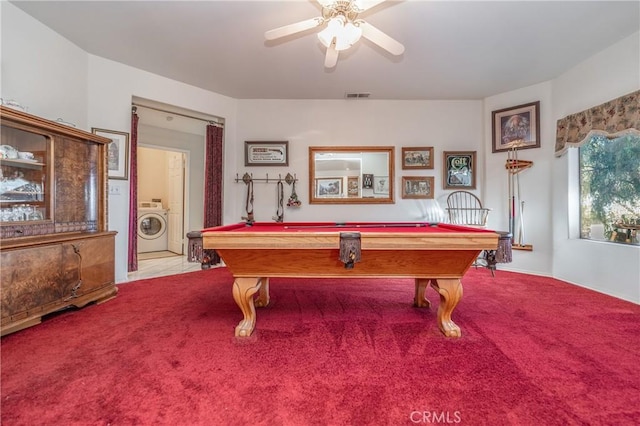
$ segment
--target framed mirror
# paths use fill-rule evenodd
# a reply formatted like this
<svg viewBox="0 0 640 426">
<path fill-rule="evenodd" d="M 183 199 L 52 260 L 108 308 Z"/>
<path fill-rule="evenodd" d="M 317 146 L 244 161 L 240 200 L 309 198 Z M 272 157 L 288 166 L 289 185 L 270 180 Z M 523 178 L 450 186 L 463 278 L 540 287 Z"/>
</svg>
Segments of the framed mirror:
<svg viewBox="0 0 640 426">
<path fill-rule="evenodd" d="M 394 147 L 338 147 L 324 146 L 322 147 L 309 147 L 309 196 L 310 204 L 394 204 Z"/>
</svg>

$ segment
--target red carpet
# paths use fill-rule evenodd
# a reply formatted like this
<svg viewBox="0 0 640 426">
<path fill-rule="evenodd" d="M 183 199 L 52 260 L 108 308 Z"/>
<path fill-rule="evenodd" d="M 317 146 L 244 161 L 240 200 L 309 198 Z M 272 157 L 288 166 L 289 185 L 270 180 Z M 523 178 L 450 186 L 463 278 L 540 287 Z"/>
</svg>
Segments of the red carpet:
<svg viewBox="0 0 640 426">
<path fill-rule="evenodd" d="M 257 332 L 246 340 L 233 338 L 233 329 L 242 317 L 231 296 L 231 277 L 225 268 L 123 284 L 116 299 L 103 304 L 61 314 L 35 327 L 1 338 L 1 425 L 390 425 L 433 424 L 503 425 L 640 425 L 640 306 L 546 278 L 498 271 L 494 279 L 486 269 L 471 270 L 463 280 L 464 295 L 452 317 L 462 330 L 461 339 L 447 339 L 438 331 L 435 318 L 438 299 L 432 289 L 428 295 L 434 305 L 430 310 L 412 308 L 413 284 L 411 280 L 351 280 L 271 279 L 271 306 L 258 310 Z"/>
</svg>

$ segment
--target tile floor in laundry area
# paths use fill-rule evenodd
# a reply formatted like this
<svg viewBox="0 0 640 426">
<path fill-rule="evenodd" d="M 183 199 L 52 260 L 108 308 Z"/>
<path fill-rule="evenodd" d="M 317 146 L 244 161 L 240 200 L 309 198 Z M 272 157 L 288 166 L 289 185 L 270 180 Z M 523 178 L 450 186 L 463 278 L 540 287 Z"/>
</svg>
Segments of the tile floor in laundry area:
<svg viewBox="0 0 640 426">
<path fill-rule="evenodd" d="M 200 263 L 187 262 L 187 255 L 179 255 L 169 252 L 154 252 L 152 253 L 140 253 L 138 256 L 138 271 L 128 273 L 128 280 L 129 282 L 141 279 L 151 278 L 177 274 L 201 270 Z"/>
</svg>

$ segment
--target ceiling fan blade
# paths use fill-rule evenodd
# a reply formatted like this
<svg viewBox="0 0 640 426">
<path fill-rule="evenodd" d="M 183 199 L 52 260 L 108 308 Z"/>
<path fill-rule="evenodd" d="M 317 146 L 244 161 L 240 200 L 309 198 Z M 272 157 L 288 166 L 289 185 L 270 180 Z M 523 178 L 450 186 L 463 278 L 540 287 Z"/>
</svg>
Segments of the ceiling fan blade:
<svg viewBox="0 0 640 426">
<path fill-rule="evenodd" d="M 388 0 L 354 0 L 361 12 L 363 12 L 376 6 L 381 3 L 382 3 Z"/>
<path fill-rule="evenodd" d="M 393 55 L 399 55 L 403 54 L 405 49 L 403 45 L 397 41 L 367 22 L 361 21 L 359 24 L 362 31 L 362 36 L 368 39 Z"/>
<path fill-rule="evenodd" d="M 336 66 L 338 58 L 339 53 L 335 48 L 335 43 L 333 43 L 327 48 L 324 65 L 327 68 L 332 68 Z"/>
<path fill-rule="evenodd" d="M 272 40 L 307 30 L 321 25 L 324 21 L 322 17 L 317 17 L 284 26 L 271 30 L 265 32 L 265 36 L 266 40 Z"/>
<path fill-rule="evenodd" d="M 335 0 L 317 0 L 319 4 L 323 7 L 327 7 L 335 3 Z"/>
</svg>

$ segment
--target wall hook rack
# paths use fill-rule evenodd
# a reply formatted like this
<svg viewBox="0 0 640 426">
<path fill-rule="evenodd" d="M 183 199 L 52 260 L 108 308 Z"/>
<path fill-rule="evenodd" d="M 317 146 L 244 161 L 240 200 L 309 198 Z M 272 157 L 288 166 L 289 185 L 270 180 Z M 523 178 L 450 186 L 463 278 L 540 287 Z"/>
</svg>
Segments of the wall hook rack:
<svg viewBox="0 0 640 426">
<path fill-rule="evenodd" d="M 298 181 L 296 174 L 287 173 L 283 180 L 282 174 L 278 174 L 278 178 L 269 177 L 269 173 L 266 173 L 264 178 L 254 178 L 252 173 L 245 172 L 241 178 L 237 172 L 236 174 L 235 183 L 243 183 L 248 185 L 249 183 L 256 182 L 273 183 L 284 182 L 289 185 L 292 185 L 293 183 Z"/>
</svg>

